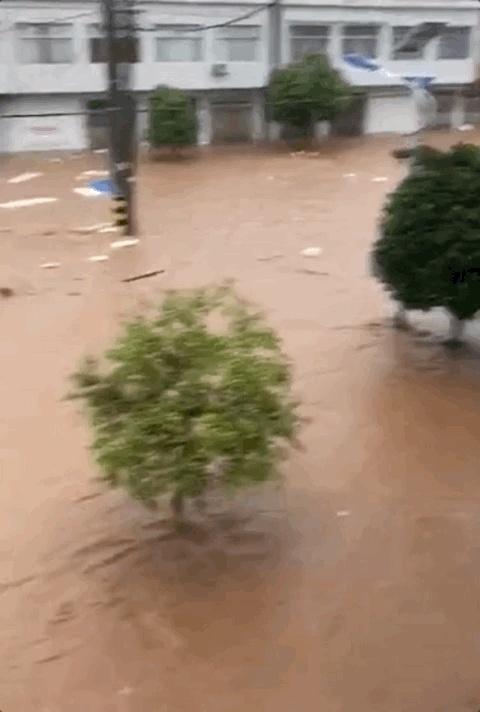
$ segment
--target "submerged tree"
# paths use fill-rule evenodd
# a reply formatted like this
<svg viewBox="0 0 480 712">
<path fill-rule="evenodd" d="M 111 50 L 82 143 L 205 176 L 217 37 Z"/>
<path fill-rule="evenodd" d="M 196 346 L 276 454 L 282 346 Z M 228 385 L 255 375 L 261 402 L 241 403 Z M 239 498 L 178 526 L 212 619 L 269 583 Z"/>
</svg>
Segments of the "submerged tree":
<svg viewBox="0 0 480 712">
<path fill-rule="evenodd" d="M 315 123 L 322 121 L 333 122 L 349 105 L 354 97 L 353 90 L 337 71 L 331 67 L 327 58 L 323 55 L 313 55 L 307 57 L 300 62 L 273 71 L 269 83 L 267 97 L 273 120 L 295 128 L 302 132 L 305 137 L 313 138 Z"/>
<path fill-rule="evenodd" d="M 376 275 L 396 300 L 406 309 L 428 310 L 437 307 L 444 307 L 452 315 L 452 347 L 460 342 L 464 321 L 472 318 L 480 308 L 480 279 L 477 271 L 480 267 L 480 212 L 479 208 L 480 182 L 480 149 L 474 145 L 459 144 L 444 152 L 428 147 L 421 147 L 413 153 L 414 165 L 412 171 L 390 196 L 384 210 L 380 228 L 380 236 L 373 247 L 372 256 Z"/>
<path fill-rule="evenodd" d="M 293 442 L 300 420 L 290 393 L 291 383 L 289 362 L 283 354 L 276 334 L 248 304 L 239 298 L 229 285 L 167 294 L 161 306 L 151 317 L 139 317 L 127 324 L 115 347 L 106 353 L 106 363 L 101 367 L 96 360 L 88 359 L 73 376 L 75 388 L 69 397 L 85 400 L 94 433 L 92 449 L 106 481 L 113 487 L 123 487 L 136 499 L 151 505 L 160 495 L 171 492 L 174 514 L 181 516 L 185 498 L 199 498 L 207 492 L 213 479 L 224 492 L 233 492 L 243 487 L 266 482 L 274 477 L 286 443 Z"/>
<path fill-rule="evenodd" d="M 176 150 L 195 144 L 197 139 L 197 126 L 194 102 L 190 95 L 182 90 L 166 87 L 158 87 L 151 96 L 149 102 L 149 143 L 154 148 L 168 148 Z"/>
</svg>

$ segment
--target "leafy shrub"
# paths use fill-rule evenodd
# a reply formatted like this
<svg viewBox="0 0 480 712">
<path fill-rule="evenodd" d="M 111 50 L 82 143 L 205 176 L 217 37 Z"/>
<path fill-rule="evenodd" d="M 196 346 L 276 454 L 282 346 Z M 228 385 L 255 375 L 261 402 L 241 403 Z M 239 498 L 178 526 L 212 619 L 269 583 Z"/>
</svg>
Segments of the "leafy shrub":
<svg viewBox="0 0 480 712">
<path fill-rule="evenodd" d="M 152 147 L 157 148 L 164 147 L 179 148 L 195 144 L 197 137 L 197 127 L 194 103 L 191 97 L 184 91 L 167 87 L 158 87 L 151 96 L 149 102 L 149 141 Z"/>
<path fill-rule="evenodd" d="M 445 307 L 457 320 L 471 319 L 480 308 L 480 278 L 471 269 L 480 268 L 480 150 L 477 146 L 460 144 L 444 152 L 425 146 L 415 150 L 414 170 L 390 196 L 384 208 L 379 238 L 374 245 L 372 255 L 376 275 L 397 301 L 407 309 L 428 310 L 435 307 Z"/>
<path fill-rule="evenodd" d="M 106 364 L 101 368 L 96 360 L 88 359 L 72 377 L 75 387 L 69 397 L 84 399 L 94 432 L 92 449 L 106 481 L 113 487 L 123 487 L 135 498 L 148 504 L 164 493 L 173 493 L 172 505 L 177 514 L 181 512 L 184 498 L 196 498 L 205 494 L 213 477 L 225 492 L 233 492 L 243 487 L 265 482 L 275 476 L 283 445 L 288 441 L 295 442 L 295 434 L 300 421 L 290 394 L 290 369 L 276 333 L 263 323 L 261 316 L 236 295 L 231 285 L 168 293 L 160 307 L 151 317 L 139 317 L 127 324 L 115 347 L 106 353 Z"/>
<path fill-rule="evenodd" d="M 315 123 L 321 121 L 332 121 L 348 107 L 353 97 L 352 88 L 348 85 L 337 71 L 331 67 L 326 57 L 322 55 L 310 55 L 298 63 L 292 64 L 284 68 L 274 70 L 271 75 L 267 92 L 267 98 L 272 120 L 298 129 L 306 135 L 312 134 Z"/>
</svg>

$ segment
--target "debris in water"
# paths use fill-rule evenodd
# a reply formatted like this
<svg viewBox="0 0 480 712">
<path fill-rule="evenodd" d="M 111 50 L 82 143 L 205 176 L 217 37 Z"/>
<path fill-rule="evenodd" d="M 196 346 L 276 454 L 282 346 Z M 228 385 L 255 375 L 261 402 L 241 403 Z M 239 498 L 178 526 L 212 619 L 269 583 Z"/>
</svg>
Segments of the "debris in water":
<svg viewBox="0 0 480 712">
<path fill-rule="evenodd" d="M 46 197 L 44 198 L 35 198 L 19 200 L 12 201 L 5 203 L 1 203 L 0 206 L 2 208 L 8 209 L 12 209 L 55 202 L 59 199 L 52 197 Z"/>
<path fill-rule="evenodd" d="M 308 247 L 310 248 L 306 248 L 301 251 L 301 255 L 307 257 L 316 257 L 320 255 L 322 251 L 322 248 L 314 247 Z"/>
<path fill-rule="evenodd" d="M 132 277 L 126 278 L 122 280 L 123 283 L 127 283 L 135 281 L 154 276 L 165 273 L 166 269 L 163 269 L 159 270 L 155 270 L 146 272 Z"/>
<path fill-rule="evenodd" d="M 465 132 L 474 130 L 474 126 L 470 124 L 464 124 L 462 125 L 457 127 L 459 131 Z"/>
<path fill-rule="evenodd" d="M 60 267 L 60 263 L 56 262 L 46 262 L 48 263 L 43 263 L 41 266 L 42 269 L 54 269 Z"/>
<path fill-rule="evenodd" d="M 348 510 L 341 510 L 336 512 L 337 517 L 346 517 L 350 515 L 350 511 Z"/>
<path fill-rule="evenodd" d="M 113 242 L 109 245 L 113 249 L 118 249 L 120 248 L 133 246 L 138 244 L 140 240 L 136 239 L 125 239 L 127 240 L 122 240 Z"/>
<path fill-rule="evenodd" d="M 371 179 L 372 182 L 376 182 L 380 183 L 381 182 L 387 182 L 388 180 L 388 178 L 384 176 L 376 176 Z"/>
<path fill-rule="evenodd" d="M 87 177 L 106 177 L 110 174 L 107 170 L 85 170 L 78 176 L 77 176 L 76 180 L 80 180 Z"/>
<path fill-rule="evenodd" d="M 356 176 L 356 174 L 354 173 L 346 173 L 342 175 L 344 176 L 342 177 L 347 178 L 355 178 Z"/>
<path fill-rule="evenodd" d="M 95 197 L 102 196 L 102 193 L 91 188 L 87 187 L 83 187 L 79 188 L 74 188 L 73 191 L 74 192 L 83 197 Z"/>
<path fill-rule="evenodd" d="M 96 255 L 89 258 L 88 259 L 89 262 L 101 262 L 105 261 L 109 259 L 107 255 Z"/>
<path fill-rule="evenodd" d="M 14 290 L 8 287 L 4 287 L 0 288 L 0 296 L 3 298 L 9 298 L 14 296 Z"/>
<path fill-rule="evenodd" d="M 257 260 L 260 261 L 269 261 L 277 259 L 284 257 L 284 255 L 282 254 L 277 254 L 275 255 L 262 257 L 258 257 Z"/>
<path fill-rule="evenodd" d="M 93 152 L 93 153 L 98 154 L 106 154 L 108 151 L 108 149 L 95 149 Z"/>
<path fill-rule="evenodd" d="M 17 184 L 25 182 L 30 180 L 36 177 L 43 175 L 41 172 L 31 172 L 29 173 L 24 173 L 10 179 L 7 182 L 11 184 Z"/>
</svg>

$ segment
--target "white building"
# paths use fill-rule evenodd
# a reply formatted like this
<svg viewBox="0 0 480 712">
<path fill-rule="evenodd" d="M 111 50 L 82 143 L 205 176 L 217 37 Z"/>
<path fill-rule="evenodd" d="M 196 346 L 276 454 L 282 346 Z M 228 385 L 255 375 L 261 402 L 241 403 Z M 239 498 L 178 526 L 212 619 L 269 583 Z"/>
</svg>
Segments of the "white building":
<svg viewBox="0 0 480 712">
<path fill-rule="evenodd" d="M 368 88 L 366 104 L 332 128 L 335 133 L 370 133 L 405 132 L 414 129 L 415 117 L 410 97 L 401 84 L 377 74 L 347 68 L 340 57 L 347 51 L 372 55 L 391 71 L 402 74 L 430 74 L 436 77 L 435 90 L 439 98 L 441 121 L 462 121 L 476 110 L 474 98 L 468 98 L 465 88 L 476 78 L 477 21 L 480 4 L 475 0 L 281 0 L 278 56 L 283 64 L 313 52 L 327 52 L 335 66 L 342 69 L 350 83 Z M 272 33 L 272 11 L 268 6 L 246 0 L 138 0 L 139 30 L 134 85 L 145 132 L 147 96 L 156 85 L 165 84 L 189 90 L 197 99 L 200 144 L 248 139 L 261 140 L 267 134 L 264 93 L 271 67 Z M 100 140 L 101 129 L 88 110 L 101 104 L 106 87 L 105 47 L 100 28 L 102 20 L 100 3 L 89 0 L 2 0 L 0 7 L 0 152 L 61 149 L 68 150 L 83 149 Z M 429 21 L 449 23 L 450 29 L 423 49 L 412 45 L 395 54 L 391 49 L 410 27 Z M 211 27 L 247 14 L 233 26 Z"/>
</svg>

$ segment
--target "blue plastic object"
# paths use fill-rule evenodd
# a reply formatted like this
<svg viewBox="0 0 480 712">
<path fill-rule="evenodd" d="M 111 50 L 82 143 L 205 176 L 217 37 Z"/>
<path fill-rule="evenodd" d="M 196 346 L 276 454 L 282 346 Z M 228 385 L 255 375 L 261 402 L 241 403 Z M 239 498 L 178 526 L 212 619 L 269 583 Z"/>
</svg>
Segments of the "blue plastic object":
<svg viewBox="0 0 480 712">
<path fill-rule="evenodd" d="M 372 59 L 355 53 L 350 53 L 343 56 L 345 63 L 352 68 L 369 71 L 377 71 L 380 69 L 380 65 Z"/>
<path fill-rule="evenodd" d="M 429 76 L 405 76 L 405 75 L 401 77 L 404 81 L 414 85 L 421 89 L 426 89 L 435 79 L 435 77 Z"/>
<path fill-rule="evenodd" d="M 109 179 L 103 179 L 99 180 L 92 181 L 89 185 L 89 187 L 94 190 L 101 194 L 111 195 L 115 195 L 116 193 L 115 185 L 113 181 Z"/>
</svg>

